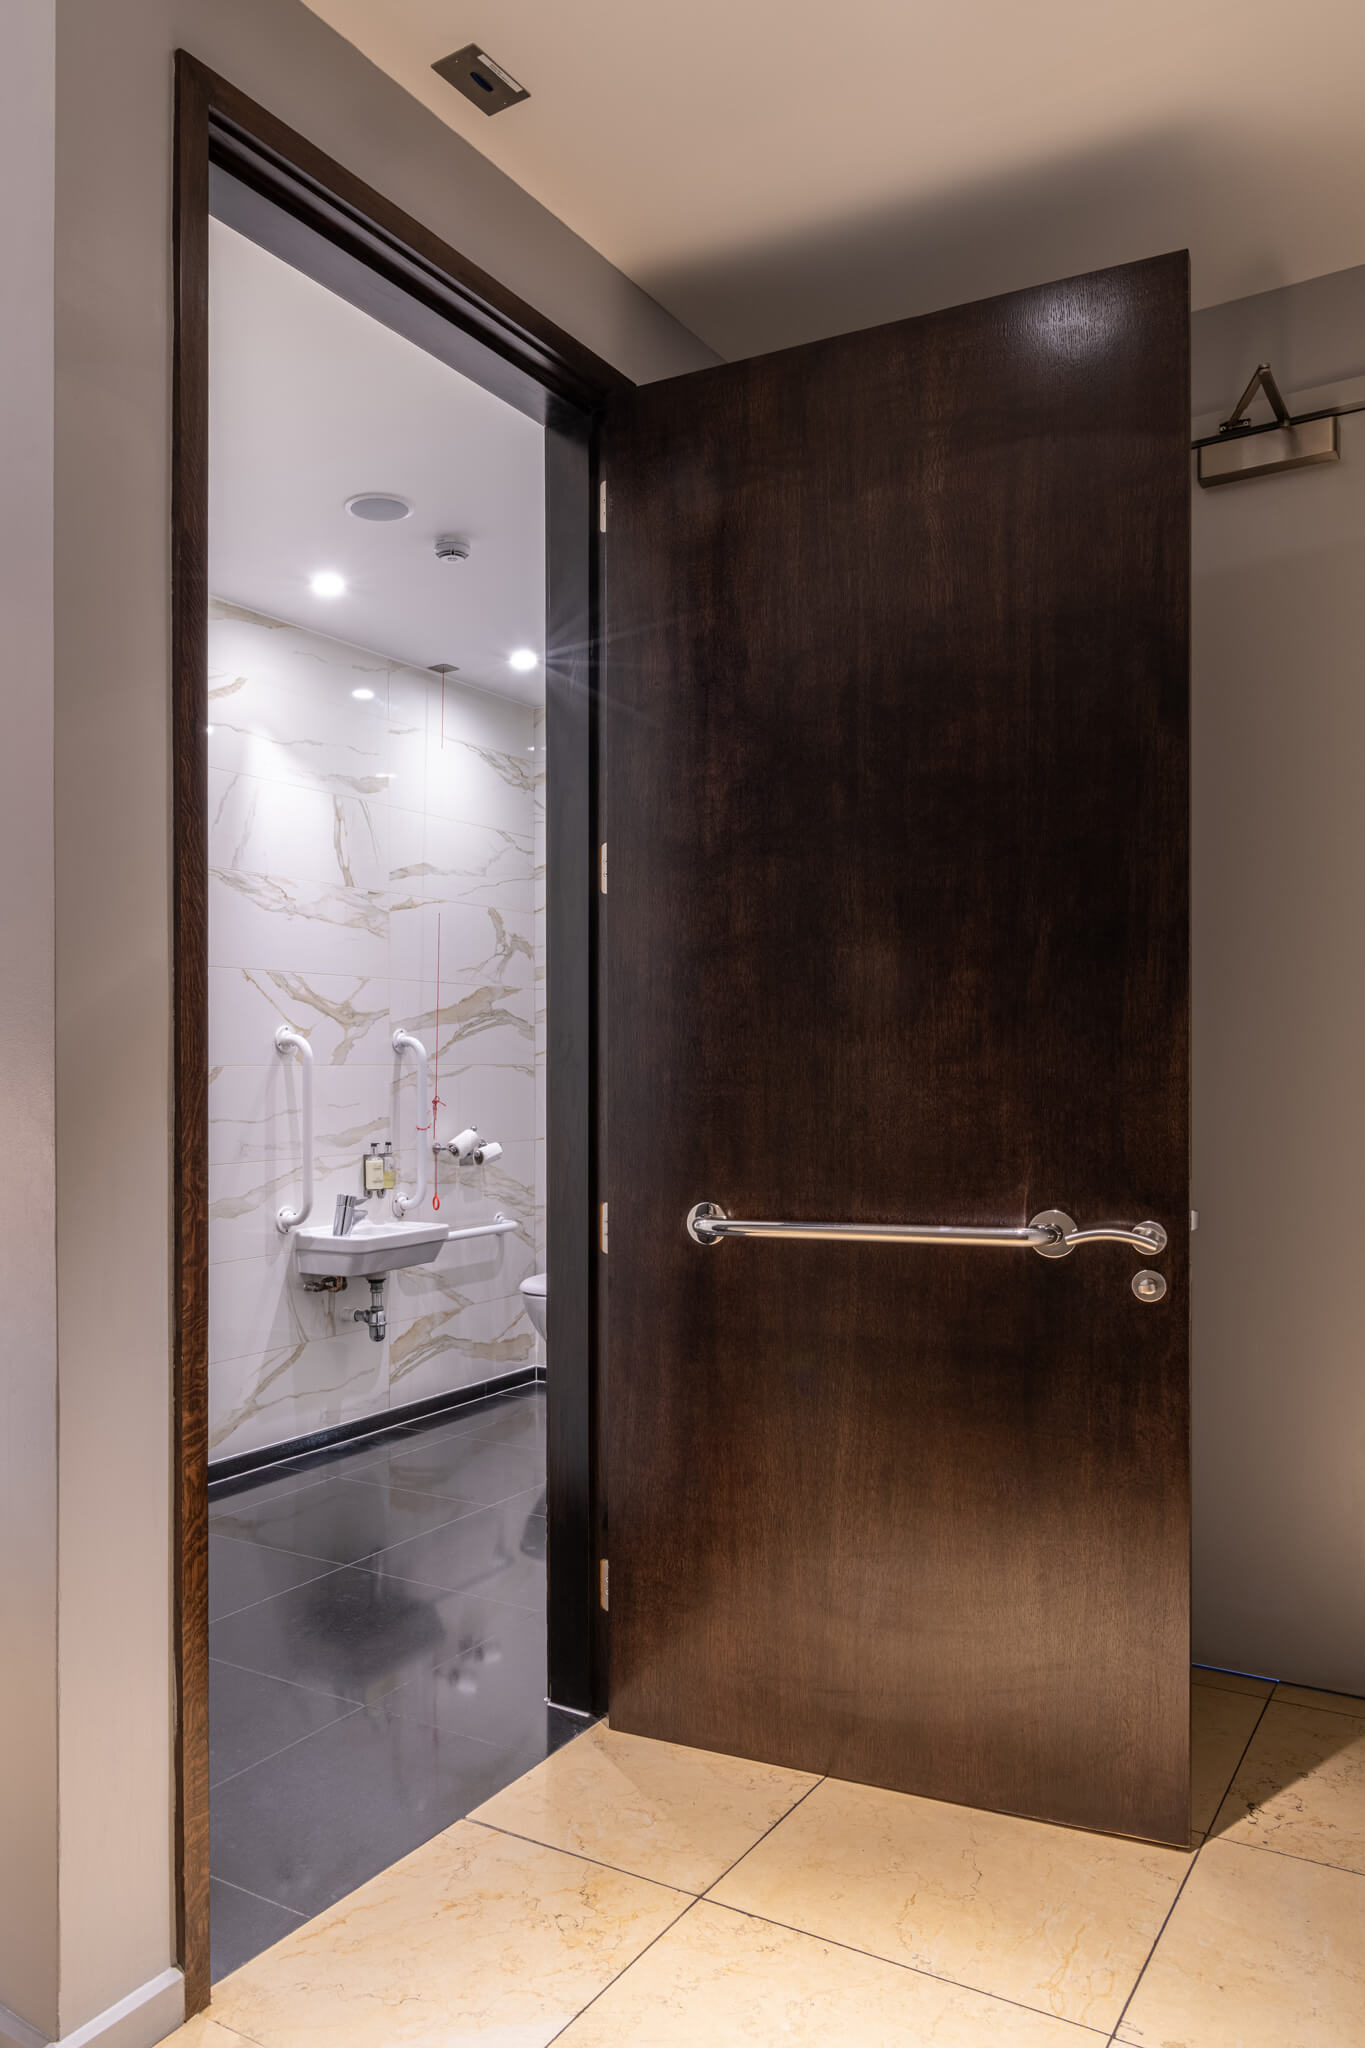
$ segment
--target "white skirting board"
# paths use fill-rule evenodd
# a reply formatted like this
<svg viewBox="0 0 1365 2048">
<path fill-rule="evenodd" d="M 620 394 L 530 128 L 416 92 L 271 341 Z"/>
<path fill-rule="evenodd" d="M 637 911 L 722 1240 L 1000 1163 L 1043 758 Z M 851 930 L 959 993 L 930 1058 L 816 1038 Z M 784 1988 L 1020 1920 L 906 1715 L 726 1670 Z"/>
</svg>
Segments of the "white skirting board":
<svg viewBox="0 0 1365 2048">
<path fill-rule="evenodd" d="M 182 1971 L 173 1967 L 143 1985 L 83 2025 L 55 2041 L 0 2005 L 0 2048 L 153 2048 L 184 2022 L 184 1985 Z"/>
</svg>

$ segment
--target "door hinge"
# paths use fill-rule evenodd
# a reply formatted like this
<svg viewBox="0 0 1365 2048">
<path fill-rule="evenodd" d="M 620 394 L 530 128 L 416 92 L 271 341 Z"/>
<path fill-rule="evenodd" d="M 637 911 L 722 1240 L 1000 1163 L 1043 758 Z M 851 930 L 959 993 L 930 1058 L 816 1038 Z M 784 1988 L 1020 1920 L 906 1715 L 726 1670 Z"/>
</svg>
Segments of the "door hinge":
<svg viewBox="0 0 1365 2048">
<path fill-rule="evenodd" d="M 600 1204 L 599 1225 L 599 1238 L 601 1251 L 605 1256 L 608 1251 L 608 1203 L 604 1201 Z"/>
<path fill-rule="evenodd" d="M 609 1561 L 605 1557 L 599 1560 L 599 1605 L 603 1612 L 609 1611 Z"/>
<path fill-rule="evenodd" d="M 604 478 L 599 483 L 599 531 L 604 534 L 607 532 L 607 485 Z"/>
<path fill-rule="evenodd" d="M 606 895 L 608 891 L 608 848 L 607 843 L 604 839 L 599 848 L 599 887 L 601 895 Z"/>
</svg>

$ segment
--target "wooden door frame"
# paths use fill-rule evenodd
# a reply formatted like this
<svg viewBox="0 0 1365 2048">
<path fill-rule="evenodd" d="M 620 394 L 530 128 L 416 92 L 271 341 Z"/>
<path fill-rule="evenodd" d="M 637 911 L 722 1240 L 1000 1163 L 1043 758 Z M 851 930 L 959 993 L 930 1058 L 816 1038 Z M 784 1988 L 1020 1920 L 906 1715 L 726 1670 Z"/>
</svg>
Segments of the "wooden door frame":
<svg viewBox="0 0 1365 2048">
<path fill-rule="evenodd" d="M 189 2016 L 209 2004 L 208 1528 L 207 787 L 204 699 L 208 620 L 208 282 L 210 213 L 218 213 L 546 427 L 547 662 L 547 951 L 555 979 L 548 1025 L 547 1236 L 554 1289 L 555 1369 L 548 1383 L 547 1501 L 550 1571 L 549 1656 L 550 1698 L 582 1712 L 604 1705 L 605 1671 L 596 1583 L 603 1506 L 596 1451 L 600 1382 L 595 1215 L 597 1140 L 597 581 L 597 426 L 604 406 L 630 382 L 423 226 L 188 53 L 176 52 L 173 235 L 172 627 L 174 1127 L 174 1640 L 178 1696 L 176 1774 L 177 1941 Z"/>
</svg>

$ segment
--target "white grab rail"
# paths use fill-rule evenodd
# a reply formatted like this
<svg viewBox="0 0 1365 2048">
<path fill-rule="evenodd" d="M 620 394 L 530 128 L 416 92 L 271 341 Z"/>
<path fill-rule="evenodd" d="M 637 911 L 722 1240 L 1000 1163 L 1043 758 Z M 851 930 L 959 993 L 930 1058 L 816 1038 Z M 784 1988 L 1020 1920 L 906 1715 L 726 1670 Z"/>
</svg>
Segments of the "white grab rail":
<svg viewBox="0 0 1365 2048">
<path fill-rule="evenodd" d="M 418 1116 L 429 1104 L 428 1054 L 422 1042 L 412 1034 L 401 1030 L 393 1033 L 392 1048 L 399 1057 L 405 1049 L 413 1053 L 416 1061 Z M 415 1193 L 410 1196 L 395 1192 L 392 1205 L 393 1213 L 400 1219 L 411 1209 L 421 1209 L 427 1197 L 427 1145 L 418 1126 L 417 1143 L 417 1184 Z"/>
<path fill-rule="evenodd" d="M 477 1238 L 514 1231 L 520 1227 L 514 1220 L 506 1219 L 501 1212 L 496 1212 L 492 1222 L 477 1225 L 451 1229 L 448 1234 L 451 1240 Z"/>
<path fill-rule="evenodd" d="M 275 1031 L 274 1042 L 278 1054 L 283 1058 L 292 1050 L 299 1052 L 301 1065 L 302 1155 L 302 1181 L 300 1205 L 296 1208 L 282 1206 L 277 1213 L 277 1227 L 283 1234 L 308 1220 L 313 1204 L 314 1149 L 314 1056 L 310 1044 L 300 1033 L 290 1027 L 282 1025 Z"/>
</svg>

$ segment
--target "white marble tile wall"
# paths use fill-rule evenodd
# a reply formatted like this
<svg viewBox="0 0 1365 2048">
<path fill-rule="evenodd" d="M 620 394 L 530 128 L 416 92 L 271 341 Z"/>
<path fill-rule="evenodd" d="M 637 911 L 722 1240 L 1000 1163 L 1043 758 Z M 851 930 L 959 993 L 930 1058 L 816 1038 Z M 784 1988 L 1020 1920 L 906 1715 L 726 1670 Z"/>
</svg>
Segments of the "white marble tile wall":
<svg viewBox="0 0 1365 2048">
<path fill-rule="evenodd" d="M 446 683 L 364 652 L 221 602 L 213 604 L 209 640 L 210 1455 L 230 1456 L 479 1381 L 534 1360 L 536 1343 L 517 1290 L 522 1277 L 543 1265 L 543 954 L 543 814 L 537 717 L 530 707 Z M 393 1275 L 388 1284 L 389 1338 L 380 1346 L 351 1317 L 369 1290 L 354 1283 L 340 1295 L 305 1294 L 274 1212 L 298 1197 L 300 1062 L 276 1054 L 272 1034 L 285 1021 L 307 1037 L 316 1061 L 316 1220 L 329 1221 L 337 1192 L 360 1188 L 360 1159 L 372 1138 L 393 1138 L 403 1186 L 412 1184 L 419 1113 L 410 1065 L 396 1062 L 389 1041 L 398 1027 L 416 1032 L 429 1047 L 442 1137 L 472 1123 L 505 1146 L 489 1168 L 439 1166 L 440 1217 L 455 1226 L 503 1212 L 519 1221 L 517 1234 L 447 1245 L 435 1265 Z"/>
</svg>

